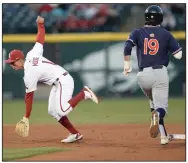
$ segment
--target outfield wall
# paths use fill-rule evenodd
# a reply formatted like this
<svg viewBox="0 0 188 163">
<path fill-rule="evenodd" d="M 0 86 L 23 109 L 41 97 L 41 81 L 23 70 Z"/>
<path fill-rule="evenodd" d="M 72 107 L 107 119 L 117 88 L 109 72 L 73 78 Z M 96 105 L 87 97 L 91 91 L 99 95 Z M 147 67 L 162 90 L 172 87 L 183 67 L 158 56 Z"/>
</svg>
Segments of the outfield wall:
<svg viewBox="0 0 188 163">
<path fill-rule="evenodd" d="M 136 80 L 137 68 L 136 50 L 133 48 L 132 55 L 132 59 L 133 71 L 129 77 L 124 77 L 122 73 L 123 69 L 123 54 L 124 42 L 130 33 L 89 33 L 85 34 L 52 34 L 46 36 L 46 42 L 44 48 L 44 56 L 56 63 L 61 65 L 68 70 L 75 80 L 75 94 L 85 85 L 89 86 L 101 96 L 107 97 L 142 96 L 142 92 L 140 90 Z M 168 67 L 170 79 L 170 96 L 183 96 L 185 84 L 185 60 L 186 49 L 185 32 L 179 31 L 181 32 L 173 32 L 174 37 L 179 40 L 180 45 L 183 47 L 183 59 L 180 61 L 174 59 L 171 55 L 171 60 Z M 3 91 L 4 97 L 22 98 L 24 94 L 23 71 L 17 72 L 16 73 L 7 65 L 3 63 Z M 36 35 L 3 35 L 3 60 L 7 58 L 10 50 L 15 49 L 20 49 L 27 53 L 32 47 L 35 41 Z M 46 95 L 45 91 L 39 96 Z"/>
</svg>

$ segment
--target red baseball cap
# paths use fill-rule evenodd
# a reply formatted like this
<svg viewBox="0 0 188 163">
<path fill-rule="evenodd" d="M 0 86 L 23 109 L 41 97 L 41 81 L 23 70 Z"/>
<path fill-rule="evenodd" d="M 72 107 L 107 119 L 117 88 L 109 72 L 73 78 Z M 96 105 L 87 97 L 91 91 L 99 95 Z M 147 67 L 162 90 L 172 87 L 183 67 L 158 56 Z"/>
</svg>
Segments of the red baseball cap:
<svg viewBox="0 0 188 163">
<path fill-rule="evenodd" d="M 24 55 L 22 51 L 18 50 L 13 50 L 9 53 L 9 57 L 8 60 L 5 60 L 5 63 L 11 63 L 16 61 L 20 59 L 24 59 Z"/>
</svg>

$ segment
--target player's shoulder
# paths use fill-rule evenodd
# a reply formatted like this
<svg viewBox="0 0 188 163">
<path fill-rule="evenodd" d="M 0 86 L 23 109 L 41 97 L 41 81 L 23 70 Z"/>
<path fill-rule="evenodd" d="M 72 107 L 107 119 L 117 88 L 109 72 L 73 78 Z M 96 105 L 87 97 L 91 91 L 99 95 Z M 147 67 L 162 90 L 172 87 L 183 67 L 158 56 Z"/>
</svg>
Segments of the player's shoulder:
<svg viewBox="0 0 188 163">
<path fill-rule="evenodd" d="M 26 55 L 26 59 L 32 58 L 36 56 L 38 56 L 34 50 L 32 48 Z"/>
<path fill-rule="evenodd" d="M 162 27 L 160 27 L 161 31 L 164 31 L 159 33 L 165 37 L 165 38 L 169 39 L 173 38 L 173 36 L 171 32 L 166 29 Z"/>
<path fill-rule="evenodd" d="M 161 31 L 162 31 L 167 34 L 170 34 L 171 36 L 171 32 L 166 29 L 162 27 L 160 27 Z"/>
<path fill-rule="evenodd" d="M 42 56 L 43 54 L 43 45 L 37 42 L 36 42 L 34 46 L 26 55 L 27 58 L 34 56 Z"/>
<path fill-rule="evenodd" d="M 131 33 L 137 33 L 139 30 L 139 28 L 133 28 Z"/>
<path fill-rule="evenodd" d="M 144 29 L 144 27 L 139 27 L 141 28 L 137 28 L 134 30 L 140 31 Z"/>
<path fill-rule="evenodd" d="M 26 59 L 32 58 L 33 54 L 34 55 L 31 49 L 26 55 Z"/>
<path fill-rule="evenodd" d="M 138 33 L 138 28 L 134 28 L 134 30 L 133 28 L 128 38 L 129 40 L 129 38 L 133 38 L 137 37 Z"/>
</svg>

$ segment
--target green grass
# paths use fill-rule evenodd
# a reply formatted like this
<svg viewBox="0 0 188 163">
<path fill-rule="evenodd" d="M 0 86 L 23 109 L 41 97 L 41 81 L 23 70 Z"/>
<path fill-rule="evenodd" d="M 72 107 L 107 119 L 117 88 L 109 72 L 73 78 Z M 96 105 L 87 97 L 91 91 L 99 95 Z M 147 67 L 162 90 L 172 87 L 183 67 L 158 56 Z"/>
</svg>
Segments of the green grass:
<svg viewBox="0 0 188 163">
<path fill-rule="evenodd" d="M 80 103 L 69 115 L 70 118 L 73 122 L 83 124 L 107 123 L 148 123 L 150 120 L 150 111 L 148 102 L 146 98 L 141 99 L 135 98 L 126 98 L 122 99 L 118 99 L 102 100 L 98 106 L 90 101 L 85 101 Z M 17 101 L 3 101 L 3 124 L 15 124 L 21 119 L 24 114 L 25 110 L 25 105 L 23 100 Z M 185 99 L 181 98 L 171 98 L 169 101 L 168 115 L 165 117 L 166 119 L 165 121 L 169 123 L 185 123 Z M 52 124 L 57 123 L 56 120 L 51 117 L 47 112 L 48 105 L 48 101 L 39 101 L 35 100 L 34 102 L 33 109 L 30 120 L 31 124 Z"/>
<path fill-rule="evenodd" d="M 7 161 L 19 159 L 30 157 L 38 155 L 53 153 L 54 152 L 65 151 L 65 149 L 53 147 L 42 147 L 38 148 L 18 148 L 20 149 L 14 148 L 7 148 L 3 149 L 3 161 Z"/>
</svg>

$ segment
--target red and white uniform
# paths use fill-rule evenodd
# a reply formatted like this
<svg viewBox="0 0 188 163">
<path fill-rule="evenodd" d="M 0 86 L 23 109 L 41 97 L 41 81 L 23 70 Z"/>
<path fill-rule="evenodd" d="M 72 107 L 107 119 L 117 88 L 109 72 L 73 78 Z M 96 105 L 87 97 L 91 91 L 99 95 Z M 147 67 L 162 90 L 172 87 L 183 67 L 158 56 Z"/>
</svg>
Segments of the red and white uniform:
<svg viewBox="0 0 188 163">
<path fill-rule="evenodd" d="M 18 50 L 12 50 L 9 54 L 8 60 L 5 60 L 6 63 L 11 64 L 12 68 L 16 70 L 23 69 L 24 67 L 24 81 L 26 89 L 25 100 L 26 108 L 26 112 L 24 116 L 24 121 L 26 117 L 29 118 L 32 110 L 32 105 L 33 101 L 34 91 L 37 90 L 37 85 L 39 81 L 46 84 L 52 86 L 49 98 L 48 113 L 53 117 L 63 126 L 71 133 L 67 138 L 60 141 L 64 143 L 74 142 L 78 140 L 82 139 L 83 136 L 74 127 L 70 122 L 66 115 L 73 110 L 74 107 L 82 100 L 86 99 L 90 99 L 94 102 L 98 104 L 98 98 L 91 89 L 86 86 L 75 96 L 72 98 L 74 87 L 74 80 L 65 69 L 55 64 L 44 57 L 43 56 L 43 46 L 45 38 L 45 30 L 44 23 L 37 23 L 38 29 L 37 37 L 36 38 L 36 42 L 34 46 L 27 54 L 24 63 L 24 55 L 22 51 Z"/>
<path fill-rule="evenodd" d="M 72 97 L 73 92 L 74 88 L 74 81 L 70 74 L 63 68 L 58 65 L 55 64 L 44 57 L 43 56 L 43 46 L 40 42 L 36 42 L 33 48 L 27 53 L 24 65 L 24 81 L 26 89 L 26 93 L 34 92 L 37 88 L 37 83 L 40 82 L 52 86 L 53 84 L 49 98 L 49 100 L 48 113 L 53 116 L 53 117 L 59 121 L 61 117 L 67 115 L 71 110 L 72 112 L 72 108 L 68 102 Z"/>
</svg>

